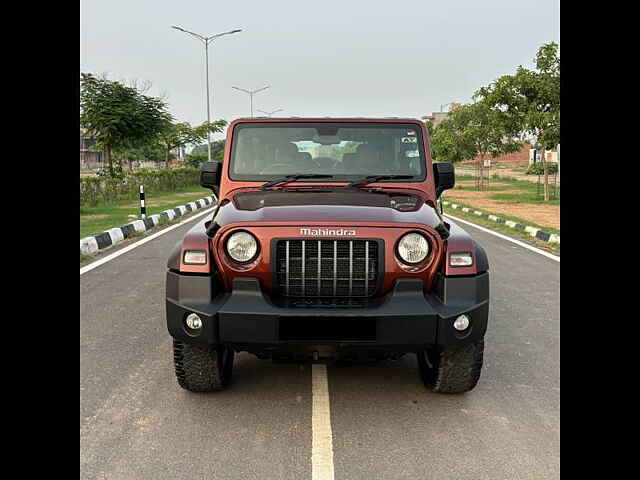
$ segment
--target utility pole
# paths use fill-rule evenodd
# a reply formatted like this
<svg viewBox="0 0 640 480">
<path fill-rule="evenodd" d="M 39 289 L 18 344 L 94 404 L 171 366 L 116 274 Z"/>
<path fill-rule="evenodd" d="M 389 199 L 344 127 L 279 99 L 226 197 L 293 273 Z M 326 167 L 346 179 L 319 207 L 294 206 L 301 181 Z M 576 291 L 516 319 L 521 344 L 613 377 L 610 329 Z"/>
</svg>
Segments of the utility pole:
<svg viewBox="0 0 640 480">
<path fill-rule="evenodd" d="M 253 117 L 253 96 L 254 94 L 267 89 L 271 87 L 268 85 L 255 90 L 247 90 L 239 87 L 233 86 L 231 87 L 233 88 L 240 91 L 247 93 L 250 97 L 250 115 L 252 119 Z"/>
<path fill-rule="evenodd" d="M 205 37 L 196 33 L 189 31 L 177 26 L 172 26 L 173 29 L 192 35 L 203 43 L 205 47 L 206 78 L 206 92 L 207 114 L 207 123 L 209 127 L 211 122 L 210 117 L 210 105 L 209 82 L 209 64 L 208 47 L 210 42 L 222 36 L 237 33 L 242 31 L 241 29 L 237 29 Z M 212 161 L 211 152 L 211 146 L 210 131 L 207 130 L 208 160 L 210 162 Z"/>
<path fill-rule="evenodd" d="M 282 111 L 284 110 L 280 108 L 275 110 L 274 110 L 270 112 L 265 111 L 258 109 L 257 111 L 265 114 L 269 117 L 270 117 L 274 114 L 280 111 Z"/>
</svg>

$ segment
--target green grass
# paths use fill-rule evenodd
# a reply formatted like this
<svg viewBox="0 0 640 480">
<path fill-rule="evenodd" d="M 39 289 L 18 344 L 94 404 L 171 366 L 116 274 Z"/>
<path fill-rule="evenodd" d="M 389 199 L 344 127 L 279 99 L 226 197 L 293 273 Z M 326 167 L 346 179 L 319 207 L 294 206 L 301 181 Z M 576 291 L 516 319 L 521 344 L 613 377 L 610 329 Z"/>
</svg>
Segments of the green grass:
<svg viewBox="0 0 640 480">
<path fill-rule="evenodd" d="M 560 253 L 560 245 L 556 243 L 551 243 L 540 240 L 535 237 L 531 236 L 528 232 L 512 228 L 504 224 L 501 224 L 489 219 L 485 216 L 479 216 L 472 213 L 463 212 L 459 209 L 454 209 L 449 205 L 444 207 L 444 212 L 471 222 L 481 225 L 498 232 L 524 241 L 535 246 L 552 252 L 558 254 Z M 544 227 L 528 221 L 515 217 L 503 215 L 495 214 L 496 216 L 540 229 L 546 232 L 553 233 L 560 235 L 560 231 L 552 228 Z M 459 205 L 474 208 L 468 205 L 463 205 L 458 202 L 452 202 Z M 475 210 L 483 211 L 480 208 Z M 451 202 L 451 199 L 446 200 Z"/>
<path fill-rule="evenodd" d="M 549 191 L 551 199 L 545 203 L 542 194 L 542 185 L 540 185 L 540 195 L 537 194 L 538 187 L 536 183 L 521 180 L 498 178 L 492 178 L 488 186 L 484 191 L 489 193 L 488 198 L 502 203 L 517 204 L 523 203 L 530 204 L 559 205 L 560 201 L 559 195 L 560 191 L 559 187 L 554 199 L 553 194 L 554 187 L 550 184 Z M 456 190 L 476 191 L 475 185 L 465 186 L 457 185 L 454 189 L 449 191 L 448 196 L 454 199 Z M 474 181 L 475 177 L 467 175 L 456 175 L 456 181 Z M 506 184 L 498 186 L 491 183 L 491 182 Z M 506 192 L 516 190 L 518 192 Z"/>
<path fill-rule="evenodd" d="M 108 229 L 120 226 L 135 220 L 128 215 L 140 215 L 139 200 L 126 200 L 114 204 L 91 207 L 81 207 L 80 212 L 80 238 L 100 233 Z M 167 209 L 176 207 L 211 195 L 211 191 L 198 187 L 191 187 L 164 194 L 152 195 L 147 194 L 145 201 L 146 205 L 147 216 L 159 213 Z"/>
<path fill-rule="evenodd" d="M 176 217 L 172 220 L 169 220 L 163 217 L 161 217 L 158 224 L 152 228 L 143 232 L 135 231 L 130 233 L 125 243 L 133 239 L 144 236 L 162 229 L 168 226 L 180 222 L 185 218 L 181 217 Z M 86 254 L 80 253 L 80 265 L 81 267 L 92 261 L 99 252 L 92 254 Z"/>
</svg>

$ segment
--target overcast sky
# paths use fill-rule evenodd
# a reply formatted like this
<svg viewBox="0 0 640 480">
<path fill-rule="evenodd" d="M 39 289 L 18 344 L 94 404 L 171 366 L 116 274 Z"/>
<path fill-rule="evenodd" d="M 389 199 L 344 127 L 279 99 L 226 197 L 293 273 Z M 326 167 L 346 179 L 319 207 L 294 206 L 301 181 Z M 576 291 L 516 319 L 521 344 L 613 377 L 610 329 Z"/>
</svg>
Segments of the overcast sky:
<svg viewBox="0 0 640 480">
<path fill-rule="evenodd" d="M 212 89 L 212 119 L 224 118 L 228 120 L 249 115 L 249 96 L 232 89 L 233 85 L 253 90 L 268 84 L 272 87 L 254 96 L 254 111 L 284 109 L 278 116 L 395 116 L 419 118 L 450 102 L 468 102 L 476 89 L 501 75 L 513 72 L 518 65 L 532 67 L 532 60 L 539 46 L 550 41 L 559 42 L 559 0 L 454 0 L 440 1 L 416 0 L 315 0 L 223 1 L 179 0 L 81 0 L 80 67 L 82 72 L 107 73 L 111 79 L 122 80 L 138 79 L 152 82 L 151 95 L 166 94 L 171 111 L 178 120 L 198 124 L 206 120 L 204 48 L 196 39 L 169 27 L 174 24 L 205 36 L 241 27 L 243 32 L 217 39 L 210 48 L 210 77 Z"/>
</svg>

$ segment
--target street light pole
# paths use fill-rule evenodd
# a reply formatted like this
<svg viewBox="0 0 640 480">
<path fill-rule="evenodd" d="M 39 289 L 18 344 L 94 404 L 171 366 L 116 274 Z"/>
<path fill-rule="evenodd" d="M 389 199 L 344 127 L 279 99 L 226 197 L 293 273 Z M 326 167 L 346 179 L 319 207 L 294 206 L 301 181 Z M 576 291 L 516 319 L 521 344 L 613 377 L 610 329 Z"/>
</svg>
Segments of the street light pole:
<svg viewBox="0 0 640 480">
<path fill-rule="evenodd" d="M 208 44 L 217 38 L 225 35 L 237 33 L 242 31 L 241 29 L 237 29 L 205 37 L 196 33 L 189 31 L 177 26 L 173 26 L 171 27 L 177 30 L 192 35 L 203 43 L 205 47 L 206 78 L 206 91 L 207 113 L 207 123 L 209 127 L 211 122 L 210 113 L 209 72 L 209 65 Z M 211 134 L 209 130 L 207 130 L 208 161 L 212 162 L 211 149 L 211 140 L 210 136 Z"/>
<path fill-rule="evenodd" d="M 210 95 L 209 91 L 210 87 L 209 80 L 209 70 L 208 47 L 208 40 L 205 43 L 205 52 L 206 74 L 206 91 L 207 113 L 207 122 L 209 128 L 210 122 Z M 207 143 L 208 161 L 210 162 L 212 161 L 211 146 L 210 131 L 207 127 Z"/>
<path fill-rule="evenodd" d="M 271 87 L 268 85 L 255 90 L 247 90 L 239 87 L 233 86 L 231 87 L 233 88 L 240 91 L 247 93 L 250 97 L 250 113 L 252 119 L 253 117 L 253 96 L 254 94 L 267 89 Z"/>
<path fill-rule="evenodd" d="M 265 111 L 258 109 L 258 111 L 267 115 L 270 117 L 274 114 L 280 111 L 282 111 L 284 110 L 280 108 L 275 110 L 274 110 L 270 112 Z"/>
</svg>

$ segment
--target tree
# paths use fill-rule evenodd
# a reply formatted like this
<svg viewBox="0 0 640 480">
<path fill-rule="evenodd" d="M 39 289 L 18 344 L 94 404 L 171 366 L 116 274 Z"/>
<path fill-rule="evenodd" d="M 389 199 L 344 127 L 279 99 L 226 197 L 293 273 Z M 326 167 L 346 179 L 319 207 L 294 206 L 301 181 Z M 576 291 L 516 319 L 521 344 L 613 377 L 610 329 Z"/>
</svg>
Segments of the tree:
<svg viewBox="0 0 640 480">
<path fill-rule="evenodd" d="M 157 136 L 167 122 L 171 121 L 171 116 L 166 109 L 166 105 L 162 100 L 144 95 L 134 88 L 126 86 L 119 82 L 97 77 L 89 73 L 81 73 L 80 109 L 80 124 L 104 148 L 108 162 L 110 174 L 114 176 L 112 153 L 114 149 L 121 150 L 138 147 L 148 142 L 150 138 Z"/>
<path fill-rule="evenodd" d="M 192 152 L 187 154 L 185 160 L 186 164 L 192 167 L 197 168 L 201 168 L 202 164 L 208 161 L 208 153 L 196 153 Z"/>
<path fill-rule="evenodd" d="M 439 161 L 455 163 L 468 159 L 473 158 L 472 145 L 463 143 L 468 139 L 461 137 L 461 126 L 457 120 L 453 118 L 448 118 L 443 121 L 436 127 L 430 128 L 431 134 L 431 142 L 432 156 Z"/>
<path fill-rule="evenodd" d="M 165 159 L 168 164 L 169 156 L 172 149 L 197 144 L 207 139 L 208 132 L 214 133 L 219 132 L 226 126 L 227 122 L 223 119 L 210 123 L 204 122 L 201 126 L 193 127 L 187 122 L 178 123 L 166 122 L 160 133 L 159 138 L 165 150 L 166 155 Z"/>
<path fill-rule="evenodd" d="M 173 149 L 201 141 L 201 136 L 197 134 L 188 122 L 176 123 L 167 121 L 165 124 L 159 134 L 159 142 L 163 147 L 165 155 L 165 161 L 167 165 L 170 159 L 170 153 Z"/>
<path fill-rule="evenodd" d="M 220 140 L 216 140 L 211 143 L 212 156 L 212 160 L 218 162 L 222 162 L 223 158 L 225 143 L 225 138 Z M 191 153 L 191 154 L 195 155 L 204 154 L 206 159 L 208 154 L 206 142 L 205 144 L 195 146 Z"/>
<path fill-rule="evenodd" d="M 114 158 L 125 161 L 129 165 L 129 169 L 133 171 L 133 166 L 134 162 L 144 162 L 146 161 L 159 163 L 164 159 L 165 155 L 163 146 L 159 144 L 155 138 L 149 141 L 149 142 L 134 148 L 126 148 L 121 150 L 117 149 L 113 151 Z"/>
<path fill-rule="evenodd" d="M 482 100 L 501 112 L 511 128 L 519 131 L 521 135 L 533 136 L 541 149 L 551 149 L 557 146 L 560 141 L 560 60 L 558 46 L 554 41 L 540 47 L 535 58 L 536 72 L 519 66 L 515 74 L 502 76 L 487 87 L 483 87 L 476 92 L 475 97 Z M 544 197 L 545 201 L 549 200 L 548 183 L 548 170 L 545 156 L 543 154 L 544 188 Z"/>
<path fill-rule="evenodd" d="M 203 136 L 206 140 L 208 131 L 210 134 L 221 133 L 227 125 L 226 121 L 221 119 L 211 123 L 211 124 L 204 123 L 199 127 L 197 127 Z M 224 150 L 225 139 L 211 142 L 211 155 L 212 161 L 222 162 L 222 158 Z M 206 143 L 204 153 L 208 153 Z"/>
<path fill-rule="evenodd" d="M 434 130 L 432 140 L 433 156 L 440 161 L 457 162 L 477 158 L 477 189 L 483 188 L 484 183 L 484 170 L 483 161 L 488 158 L 519 150 L 522 144 L 514 138 L 515 132 L 500 111 L 493 109 L 487 102 L 477 101 L 470 104 L 457 106 Z"/>
<path fill-rule="evenodd" d="M 211 146 L 211 150 L 212 160 L 218 162 L 222 162 L 224 153 L 225 143 L 225 139 L 212 142 Z M 205 146 L 205 154 L 206 152 L 206 144 Z"/>
</svg>

